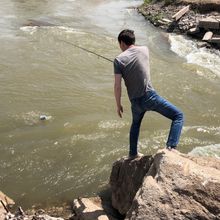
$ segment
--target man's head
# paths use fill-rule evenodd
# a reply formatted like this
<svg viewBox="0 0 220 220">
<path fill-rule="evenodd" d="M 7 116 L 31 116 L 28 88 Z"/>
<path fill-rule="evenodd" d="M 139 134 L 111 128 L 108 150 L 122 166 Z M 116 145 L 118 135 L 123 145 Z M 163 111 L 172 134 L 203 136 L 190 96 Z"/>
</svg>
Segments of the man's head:
<svg viewBox="0 0 220 220">
<path fill-rule="evenodd" d="M 118 40 L 121 50 L 124 51 L 130 47 L 130 46 L 135 44 L 135 38 L 134 31 L 132 30 L 126 29 L 122 31 L 121 31 L 118 36 Z"/>
</svg>

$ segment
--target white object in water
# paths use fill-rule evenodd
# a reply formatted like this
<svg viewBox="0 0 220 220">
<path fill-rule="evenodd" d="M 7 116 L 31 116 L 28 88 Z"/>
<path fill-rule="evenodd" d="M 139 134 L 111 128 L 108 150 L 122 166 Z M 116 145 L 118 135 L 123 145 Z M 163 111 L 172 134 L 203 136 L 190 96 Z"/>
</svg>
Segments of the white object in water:
<svg viewBox="0 0 220 220">
<path fill-rule="evenodd" d="M 40 120 L 48 120 L 49 118 L 49 116 L 44 115 L 40 115 Z"/>
</svg>

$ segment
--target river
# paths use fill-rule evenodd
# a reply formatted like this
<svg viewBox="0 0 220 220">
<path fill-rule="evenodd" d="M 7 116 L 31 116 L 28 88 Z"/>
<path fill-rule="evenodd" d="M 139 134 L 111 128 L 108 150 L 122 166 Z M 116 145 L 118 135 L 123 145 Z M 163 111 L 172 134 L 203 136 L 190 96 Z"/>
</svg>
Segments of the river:
<svg viewBox="0 0 220 220">
<path fill-rule="evenodd" d="M 117 36 L 120 30 L 127 28 L 135 29 L 137 44 L 149 46 L 152 80 L 153 84 L 158 93 L 177 105 L 185 113 L 185 123 L 179 146 L 181 152 L 197 155 L 208 155 L 220 158 L 220 56 L 218 52 L 212 53 L 205 49 L 197 49 L 194 42 L 181 36 L 165 34 L 148 23 L 133 7 L 141 4 L 144 1 L 124 0 L 92 0 L 88 1 L 82 0 L 24 0 L 20 1 L 12 0 L 1 0 L 0 5 L 0 121 L 0 190 L 7 194 L 24 207 L 29 207 L 34 204 L 47 205 L 64 201 L 70 201 L 78 196 L 91 196 L 104 189 L 108 182 L 112 164 L 116 159 L 128 154 L 128 133 L 130 125 L 130 106 L 125 87 L 123 87 L 123 98 L 124 114 L 122 120 L 117 117 L 113 92 L 113 68 L 112 63 L 70 45 L 60 40 L 68 41 L 112 59 L 120 53 L 117 41 Z M 139 147 L 140 151 L 145 154 L 151 154 L 164 147 L 169 129 L 170 122 L 156 113 L 147 113 L 142 124 Z M 28 19 L 33 19 L 52 23 L 56 26 L 44 27 L 34 27 L 26 26 Z M 39 120 L 40 115 L 46 115 L 48 120 Z"/>
</svg>

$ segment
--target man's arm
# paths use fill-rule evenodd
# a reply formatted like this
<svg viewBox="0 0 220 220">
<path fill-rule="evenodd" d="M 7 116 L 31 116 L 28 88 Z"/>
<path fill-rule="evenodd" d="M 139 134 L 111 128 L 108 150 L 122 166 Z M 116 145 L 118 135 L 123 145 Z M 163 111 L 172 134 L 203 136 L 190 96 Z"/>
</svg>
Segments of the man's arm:
<svg viewBox="0 0 220 220">
<path fill-rule="evenodd" d="M 115 76 L 114 91 L 115 97 L 117 108 L 117 112 L 120 118 L 122 118 L 123 108 L 121 104 L 121 93 L 122 89 L 121 88 L 121 81 L 122 77 L 121 74 L 114 74 Z"/>
</svg>

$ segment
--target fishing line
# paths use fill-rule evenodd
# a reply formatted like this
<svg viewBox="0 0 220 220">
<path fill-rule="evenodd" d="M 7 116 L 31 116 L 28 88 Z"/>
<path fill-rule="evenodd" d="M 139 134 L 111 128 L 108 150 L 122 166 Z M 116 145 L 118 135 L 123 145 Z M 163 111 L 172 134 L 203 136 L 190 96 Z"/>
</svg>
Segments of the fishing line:
<svg viewBox="0 0 220 220">
<path fill-rule="evenodd" d="M 113 60 L 110 59 L 104 56 L 92 51 L 80 46 L 70 42 L 63 40 L 62 40 L 58 38 L 54 38 L 57 40 L 73 46 L 80 49 L 92 54 L 97 56 L 110 62 L 113 63 Z"/>
</svg>

